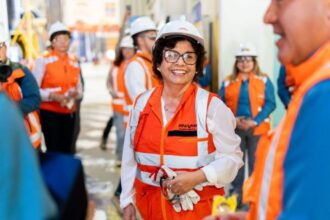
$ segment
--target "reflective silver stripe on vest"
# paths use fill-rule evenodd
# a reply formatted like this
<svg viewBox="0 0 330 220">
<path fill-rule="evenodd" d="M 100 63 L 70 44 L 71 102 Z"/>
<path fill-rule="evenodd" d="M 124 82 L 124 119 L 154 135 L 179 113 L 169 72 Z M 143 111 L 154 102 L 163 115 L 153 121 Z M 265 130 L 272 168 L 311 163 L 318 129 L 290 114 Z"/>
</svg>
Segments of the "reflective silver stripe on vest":
<svg viewBox="0 0 330 220">
<path fill-rule="evenodd" d="M 159 187 L 159 183 L 155 181 L 153 181 L 150 177 L 151 174 L 148 172 L 141 171 L 138 169 L 137 168 L 137 172 L 136 176 L 141 182 L 151 185 Z"/>
<path fill-rule="evenodd" d="M 124 104 L 124 100 L 120 99 L 114 99 L 113 98 L 112 103 L 118 105 L 123 105 Z"/>
<path fill-rule="evenodd" d="M 28 113 L 26 117 L 28 118 L 28 123 L 30 123 L 30 126 L 35 128 L 36 129 L 36 133 L 32 134 L 30 134 L 30 139 L 33 144 L 37 141 L 41 140 L 42 136 L 41 127 L 34 115 L 33 113 Z"/>
<path fill-rule="evenodd" d="M 214 161 L 215 159 L 215 152 L 208 155 L 208 141 L 199 141 L 198 144 L 198 156 L 186 156 L 164 155 L 164 164 L 171 168 L 182 169 L 196 169 L 204 166 Z M 208 133 L 206 127 L 206 122 L 208 103 L 209 92 L 198 87 L 197 92 L 195 105 L 197 128 L 197 138 L 208 138 Z M 134 143 L 134 139 L 136 128 L 137 127 L 140 113 L 144 109 L 147 102 L 152 94 L 153 90 L 149 90 L 148 92 L 143 94 L 137 101 L 136 105 L 132 111 L 132 115 L 130 121 L 131 131 L 131 135 L 130 133 L 132 143 Z M 135 152 L 135 159 L 139 164 L 160 167 L 160 155 L 158 154 Z M 139 179 L 143 182 L 149 184 L 150 180 L 151 182 L 149 175 L 142 176 L 141 175 Z"/>
<path fill-rule="evenodd" d="M 58 57 L 56 56 L 52 56 L 45 58 L 45 64 L 49 64 L 57 61 L 58 59 Z"/>
<path fill-rule="evenodd" d="M 262 184 L 261 187 L 260 200 L 258 212 L 258 219 L 261 220 L 265 220 L 266 218 L 266 213 L 267 209 L 269 192 L 270 188 L 270 185 L 272 174 L 274 164 L 274 160 L 276 152 L 276 150 L 278 146 L 279 139 L 281 135 L 281 133 L 282 127 L 284 123 L 283 120 L 277 129 L 277 130 L 271 144 L 269 152 L 265 161 L 266 161 L 265 168 L 263 174 Z"/>
<path fill-rule="evenodd" d="M 141 112 L 143 111 L 146 105 L 146 104 L 154 90 L 154 88 L 143 93 L 136 101 L 135 107 L 130 111 L 129 121 L 130 131 L 131 131 L 130 133 L 131 143 L 134 143 L 134 138 L 135 134 L 139 119 L 140 113 Z"/>
<path fill-rule="evenodd" d="M 152 88 L 152 83 L 151 78 L 152 76 L 147 65 L 146 64 L 143 58 L 139 57 L 138 56 L 136 60 L 139 61 L 137 62 L 141 64 L 147 76 L 148 77 L 144 80 L 148 81 L 149 88 L 145 88 L 148 89 Z"/>
<path fill-rule="evenodd" d="M 206 127 L 207 110 L 208 106 L 208 100 L 209 94 L 210 93 L 205 90 L 198 88 L 197 91 L 195 108 L 196 116 L 197 116 L 196 120 L 197 124 L 197 138 L 206 138 L 208 137 L 208 133 Z M 198 141 L 198 157 L 200 158 L 197 165 L 199 167 L 207 165 L 208 164 L 206 162 L 210 163 L 208 162 L 210 161 L 204 161 L 207 160 L 208 154 L 208 141 Z"/>
<path fill-rule="evenodd" d="M 202 159 L 206 161 L 202 161 L 207 164 L 215 160 L 215 151 L 214 153 L 205 155 L 207 156 L 199 157 L 201 156 L 182 156 L 168 155 L 164 155 L 164 164 L 169 167 L 171 168 L 178 169 L 195 169 L 200 168 L 199 163 L 199 161 Z M 160 165 L 160 155 L 158 154 L 147 153 L 135 152 L 135 160 L 140 164 L 151 166 L 159 167 Z"/>
</svg>

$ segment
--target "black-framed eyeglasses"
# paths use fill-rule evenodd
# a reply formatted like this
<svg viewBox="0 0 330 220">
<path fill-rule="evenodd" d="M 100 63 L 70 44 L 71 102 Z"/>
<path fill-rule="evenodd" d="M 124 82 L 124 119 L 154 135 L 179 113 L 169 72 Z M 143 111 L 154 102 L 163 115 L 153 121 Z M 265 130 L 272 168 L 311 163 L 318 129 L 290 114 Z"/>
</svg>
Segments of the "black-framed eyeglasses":
<svg viewBox="0 0 330 220">
<path fill-rule="evenodd" d="M 254 60 L 254 57 L 250 56 L 238 56 L 240 57 L 236 57 L 237 62 L 250 62 Z"/>
<path fill-rule="evenodd" d="M 197 54 L 194 52 L 188 52 L 181 54 L 178 52 L 174 50 L 164 50 L 163 52 L 163 56 L 166 61 L 166 62 L 171 63 L 176 63 L 179 59 L 181 56 L 185 64 L 189 65 L 193 65 L 196 64 L 197 60 Z"/>
<path fill-rule="evenodd" d="M 4 42 L 0 42 L 0 50 L 1 48 L 6 46 L 6 43 Z"/>
</svg>

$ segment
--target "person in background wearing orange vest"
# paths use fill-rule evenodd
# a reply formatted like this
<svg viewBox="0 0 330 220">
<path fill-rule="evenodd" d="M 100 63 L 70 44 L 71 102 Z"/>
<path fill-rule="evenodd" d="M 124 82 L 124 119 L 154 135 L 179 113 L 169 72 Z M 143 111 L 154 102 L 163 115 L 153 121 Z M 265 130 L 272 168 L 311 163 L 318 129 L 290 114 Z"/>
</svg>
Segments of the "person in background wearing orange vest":
<svg viewBox="0 0 330 220">
<path fill-rule="evenodd" d="M 165 24 L 158 34 L 153 53 L 153 69 L 156 75 L 162 82 L 163 86 L 157 87 L 147 91 L 138 97 L 131 112 L 129 124 L 126 131 L 122 164 L 121 178 L 123 186 L 121 197 L 121 206 L 124 210 L 124 220 L 136 219 L 134 201 L 143 219 L 201 219 L 211 213 L 212 200 L 214 195 L 224 195 L 223 187 L 234 179 L 239 169 L 242 165 L 242 153 L 239 148 L 240 139 L 235 133 L 236 121 L 232 113 L 217 96 L 201 88 L 196 84 L 197 76 L 202 74 L 204 58 L 204 39 L 195 26 L 188 22 L 183 18 Z"/>
<path fill-rule="evenodd" d="M 0 70 L 1 78 L 0 82 L 1 86 L 1 90 L 5 91 L 10 98 L 17 103 L 21 111 L 24 116 L 24 121 L 34 148 L 39 148 L 41 143 L 42 134 L 41 133 L 41 128 L 38 110 L 39 110 L 41 99 L 37 83 L 35 79 L 32 74 L 28 68 L 18 63 L 13 62 L 7 58 L 7 45 L 5 36 L 0 32 Z"/>
<path fill-rule="evenodd" d="M 80 76 L 81 72 L 77 58 L 68 54 L 71 36 L 66 26 L 62 22 L 57 22 L 51 25 L 49 33 L 50 39 L 53 49 L 50 53 L 37 60 L 35 65 L 34 74 L 38 83 L 42 100 L 41 109 L 41 118 L 42 130 L 44 134 L 46 146 L 48 151 L 56 151 L 66 153 L 75 153 L 74 142 L 75 121 L 77 100 L 82 97 L 82 85 Z"/>
<path fill-rule="evenodd" d="M 270 115 L 274 110 L 276 106 L 275 101 L 274 89 L 272 84 L 267 75 L 261 72 L 258 63 L 256 50 L 251 43 L 242 43 L 240 46 L 236 54 L 236 60 L 233 69 L 233 73 L 224 80 L 219 93 L 221 98 L 224 102 L 232 111 L 236 117 L 237 123 L 236 133 L 241 137 L 241 149 L 244 153 L 243 160 L 245 160 L 245 155 L 247 152 L 248 162 L 248 174 L 251 175 L 255 161 L 255 154 L 260 136 L 267 133 L 270 129 Z M 238 198 L 238 208 L 241 208 L 242 188 L 244 177 L 244 167 L 242 167 L 232 184 L 233 188 L 231 191 L 232 194 L 237 194 Z"/>
<path fill-rule="evenodd" d="M 116 127 L 116 134 L 117 138 L 116 145 L 116 152 L 117 162 L 120 162 L 122 157 L 122 149 L 124 138 L 125 129 L 124 126 L 124 112 L 125 114 L 124 105 L 125 100 L 124 95 L 124 87 L 125 89 L 124 80 L 124 73 L 126 66 L 129 61 L 134 55 L 135 52 L 132 38 L 130 36 L 126 36 L 120 41 L 119 48 L 119 52 L 115 60 L 112 65 L 108 75 L 107 83 L 107 87 L 112 97 L 112 107 L 114 114 L 109 120 L 106 127 L 103 132 L 102 140 L 101 145 L 101 149 L 106 149 L 107 140 L 113 123 L 113 121 Z"/>
<path fill-rule="evenodd" d="M 128 120 L 128 114 L 132 107 L 133 102 L 136 97 L 143 92 L 154 87 L 159 85 L 159 82 L 155 76 L 152 67 L 152 48 L 154 44 L 156 37 L 156 26 L 154 22 L 148 17 L 140 17 L 134 21 L 131 25 L 130 30 L 130 34 L 133 40 L 134 47 L 136 47 L 137 51 L 136 53 L 127 65 L 124 76 L 125 80 L 125 105 L 126 111 L 124 120 L 126 124 Z"/>
<path fill-rule="evenodd" d="M 250 209 L 246 216 L 241 213 L 231 214 L 227 219 L 238 219 L 238 215 L 243 219 L 265 219 L 269 220 L 280 219 L 311 219 L 315 220 L 328 219 L 330 215 L 329 202 L 330 165 L 329 161 L 330 149 L 329 141 L 330 105 L 330 0 L 286 0 L 280 1 L 272 0 L 269 5 L 264 17 L 264 22 L 273 26 L 274 33 L 279 35 L 277 43 L 279 59 L 284 66 L 290 66 L 290 73 L 294 80 L 294 91 L 285 116 L 280 124 L 273 133 L 263 137 L 260 141 L 256 156 L 255 170 L 252 175 L 244 185 L 244 199 L 250 203 Z"/>
</svg>

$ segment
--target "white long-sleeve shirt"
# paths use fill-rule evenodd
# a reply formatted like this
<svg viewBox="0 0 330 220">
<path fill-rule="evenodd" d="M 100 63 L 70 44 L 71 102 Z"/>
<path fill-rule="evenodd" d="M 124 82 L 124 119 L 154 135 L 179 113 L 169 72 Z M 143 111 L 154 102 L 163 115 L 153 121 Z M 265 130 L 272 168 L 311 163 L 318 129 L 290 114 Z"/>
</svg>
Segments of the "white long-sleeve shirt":
<svg viewBox="0 0 330 220">
<path fill-rule="evenodd" d="M 240 137 L 235 133 L 236 121 L 233 114 L 219 98 L 212 98 L 207 113 L 207 122 L 208 130 L 213 136 L 213 140 L 216 150 L 215 160 L 202 168 L 203 172 L 204 172 L 208 182 L 214 185 L 220 186 L 224 186 L 234 180 L 239 168 L 243 165 L 242 156 L 243 155 L 240 149 Z M 120 199 L 120 204 L 121 208 L 124 208 L 131 203 L 133 203 L 134 193 L 134 182 L 137 170 L 137 164 L 134 157 L 134 147 L 132 142 L 131 144 L 130 133 L 130 126 L 128 126 L 126 132 L 123 152 L 121 178 L 122 186 L 122 191 Z M 164 107 L 162 109 L 164 116 Z M 162 125 L 166 127 L 166 124 Z"/>
<path fill-rule="evenodd" d="M 135 100 L 136 97 L 143 92 L 145 92 L 148 88 L 145 87 L 146 83 L 145 75 L 145 71 L 144 69 L 138 61 L 131 61 L 127 66 L 124 74 L 125 84 L 126 89 L 127 87 L 128 94 L 131 100 Z"/>
</svg>

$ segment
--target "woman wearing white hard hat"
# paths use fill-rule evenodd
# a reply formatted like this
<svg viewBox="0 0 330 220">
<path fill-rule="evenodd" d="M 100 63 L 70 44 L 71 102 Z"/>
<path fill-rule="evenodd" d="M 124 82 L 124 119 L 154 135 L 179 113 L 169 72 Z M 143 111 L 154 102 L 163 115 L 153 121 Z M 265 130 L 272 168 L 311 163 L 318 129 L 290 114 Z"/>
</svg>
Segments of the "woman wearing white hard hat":
<svg viewBox="0 0 330 220">
<path fill-rule="evenodd" d="M 198 30 L 190 23 L 183 19 L 167 23 L 158 34 L 153 51 L 153 70 L 163 85 L 147 91 L 137 98 L 131 113 L 129 124 L 126 131 L 122 164 L 122 180 L 123 190 L 121 196 L 121 206 L 124 210 L 124 219 L 135 219 L 135 212 L 134 201 L 143 219 L 200 219 L 211 214 L 212 196 L 224 194 L 223 186 L 231 182 L 242 164 L 242 154 L 239 148 L 240 139 L 235 133 L 235 118 L 231 112 L 216 95 L 199 88 L 195 82 L 197 75 L 202 74 L 204 57 L 204 40 Z"/>
<path fill-rule="evenodd" d="M 257 59 L 257 53 L 255 47 L 250 43 L 241 43 L 235 55 L 236 59 L 233 68 L 233 73 L 226 78 L 223 83 L 219 92 L 220 96 L 225 103 L 232 111 L 236 117 L 237 125 L 236 133 L 241 137 L 241 149 L 244 154 L 243 160 L 246 152 L 248 156 L 248 161 L 249 175 L 251 174 L 254 166 L 255 158 L 255 153 L 260 136 L 267 133 L 270 129 L 270 115 L 274 110 L 276 106 L 275 101 L 274 89 L 272 83 L 266 74 L 262 73 L 260 70 Z M 238 208 L 241 208 L 242 186 L 244 179 L 244 167 L 242 167 L 232 184 L 233 186 L 232 193 L 238 195 Z"/>
<path fill-rule="evenodd" d="M 68 53 L 71 41 L 71 35 L 66 25 L 58 21 L 50 26 L 49 37 L 52 47 L 52 51 L 46 54 L 37 60 L 36 61 L 34 69 L 34 75 L 37 80 L 40 90 L 42 101 L 40 109 L 40 114 L 43 134 L 44 134 L 47 151 L 54 151 L 75 154 L 75 133 L 76 119 L 79 113 L 77 101 L 82 98 L 83 93 L 82 89 L 81 74 L 80 66 L 76 57 L 69 54 Z"/>
</svg>

